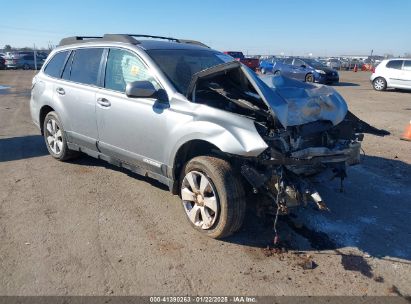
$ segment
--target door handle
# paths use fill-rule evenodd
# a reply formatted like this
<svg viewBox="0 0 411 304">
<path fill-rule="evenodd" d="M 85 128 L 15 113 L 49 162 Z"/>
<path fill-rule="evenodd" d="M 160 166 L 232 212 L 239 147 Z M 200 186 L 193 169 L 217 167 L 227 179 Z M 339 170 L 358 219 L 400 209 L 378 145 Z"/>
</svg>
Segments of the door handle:
<svg viewBox="0 0 411 304">
<path fill-rule="evenodd" d="M 111 106 L 111 102 L 105 98 L 98 98 L 97 101 L 97 103 L 104 107 L 109 107 Z"/>
<path fill-rule="evenodd" d="M 65 95 L 65 90 L 62 88 L 60 87 L 56 89 L 56 92 L 61 95 Z"/>
</svg>

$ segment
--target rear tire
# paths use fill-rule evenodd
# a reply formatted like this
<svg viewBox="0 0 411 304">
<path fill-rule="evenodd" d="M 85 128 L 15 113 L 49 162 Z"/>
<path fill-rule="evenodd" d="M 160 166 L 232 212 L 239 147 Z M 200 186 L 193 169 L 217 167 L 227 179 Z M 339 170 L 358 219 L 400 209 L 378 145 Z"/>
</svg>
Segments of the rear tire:
<svg viewBox="0 0 411 304">
<path fill-rule="evenodd" d="M 382 77 L 377 77 L 377 78 L 373 80 L 373 88 L 377 91 L 382 91 L 386 90 L 387 86 L 387 84 L 386 80 Z"/>
<path fill-rule="evenodd" d="M 237 174 L 227 161 L 215 157 L 207 156 L 202 156 L 191 159 L 184 167 L 181 175 L 180 184 L 180 191 L 184 210 L 190 223 L 195 229 L 212 238 L 219 239 L 229 236 L 240 229 L 244 220 L 246 205 L 245 195 L 243 186 Z M 209 203 L 214 201 L 215 196 L 215 205 Z M 206 186 L 201 187 L 202 183 Z"/>
<path fill-rule="evenodd" d="M 63 126 L 56 112 L 52 111 L 46 115 L 44 120 L 43 127 L 43 132 L 44 138 L 47 148 L 49 152 L 52 157 L 58 160 L 63 161 L 70 159 L 78 155 L 79 153 L 75 151 L 70 150 L 67 145 L 66 136 Z"/>
</svg>

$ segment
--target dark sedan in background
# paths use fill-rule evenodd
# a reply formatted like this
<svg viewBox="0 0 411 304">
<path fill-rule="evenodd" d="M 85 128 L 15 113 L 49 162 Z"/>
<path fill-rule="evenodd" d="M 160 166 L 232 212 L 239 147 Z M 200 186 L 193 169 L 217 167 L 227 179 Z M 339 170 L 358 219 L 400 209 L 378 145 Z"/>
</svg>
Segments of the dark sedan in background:
<svg viewBox="0 0 411 304">
<path fill-rule="evenodd" d="M 0 56 L 0 69 L 5 69 L 6 65 L 5 64 L 5 59 L 4 58 Z"/>
<path fill-rule="evenodd" d="M 317 60 L 310 58 L 288 58 L 286 59 L 273 62 L 272 72 L 277 75 L 282 75 L 291 78 L 307 82 L 315 82 L 325 84 L 339 83 L 339 75 L 337 71 L 329 68 Z"/>
</svg>

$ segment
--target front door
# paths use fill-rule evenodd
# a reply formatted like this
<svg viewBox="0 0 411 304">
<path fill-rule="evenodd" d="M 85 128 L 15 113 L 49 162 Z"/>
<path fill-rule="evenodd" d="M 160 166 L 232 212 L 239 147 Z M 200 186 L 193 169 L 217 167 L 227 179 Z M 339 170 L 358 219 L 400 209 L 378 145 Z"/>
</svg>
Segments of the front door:
<svg viewBox="0 0 411 304">
<path fill-rule="evenodd" d="M 306 71 L 306 67 L 304 62 L 302 60 L 298 59 L 294 59 L 293 66 L 292 75 L 293 73 L 292 78 L 303 81 L 305 80 Z"/>
<path fill-rule="evenodd" d="M 130 98 L 125 95 L 126 84 L 135 81 L 150 81 L 156 89 L 161 89 L 159 83 L 152 75 L 149 69 L 137 55 L 127 50 L 114 48 L 109 50 L 106 67 L 104 86 L 96 95 L 96 110 L 99 139 L 98 146 L 102 153 L 114 157 L 132 165 L 136 165 L 160 174 L 163 157 L 163 151 L 161 143 L 166 133 L 166 122 L 165 117 L 168 110 L 168 104 L 160 103 L 155 98 Z"/>
</svg>

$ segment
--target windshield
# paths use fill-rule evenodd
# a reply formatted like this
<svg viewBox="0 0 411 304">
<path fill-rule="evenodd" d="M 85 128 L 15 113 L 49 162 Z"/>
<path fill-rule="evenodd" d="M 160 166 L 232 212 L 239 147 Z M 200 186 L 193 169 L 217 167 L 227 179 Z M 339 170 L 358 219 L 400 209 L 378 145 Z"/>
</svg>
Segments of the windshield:
<svg viewBox="0 0 411 304">
<path fill-rule="evenodd" d="M 326 68 L 326 66 L 320 62 L 316 60 L 312 59 L 304 59 L 305 62 L 312 67 L 316 69 L 321 69 Z"/>
<path fill-rule="evenodd" d="M 180 93 L 185 95 L 191 80 L 194 74 L 205 69 L 227 62 L 234 61 L 234 59 L 227 55 L 216 51 L 208 50 L 200 50 L 180 49 L 172 50 L 168 49 L 166 50 L 148 50 L 147 52 Z"/>
</svg>

